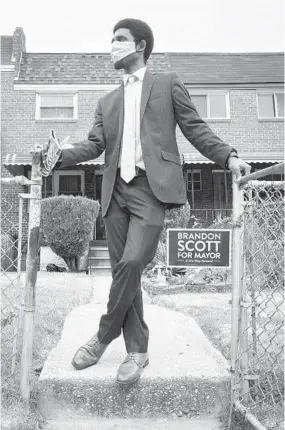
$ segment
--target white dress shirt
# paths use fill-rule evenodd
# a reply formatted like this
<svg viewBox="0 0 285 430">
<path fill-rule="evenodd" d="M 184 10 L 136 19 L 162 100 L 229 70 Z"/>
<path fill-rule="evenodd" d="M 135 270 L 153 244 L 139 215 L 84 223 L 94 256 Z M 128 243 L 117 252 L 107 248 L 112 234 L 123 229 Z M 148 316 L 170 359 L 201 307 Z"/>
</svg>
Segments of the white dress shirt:
<svg viewBox="0 0 285 430">
<path fill-rule="evenodd" d="M 146 67 L 142 67 L 142 68 L 133 73 L 132 75 L 137 77 L 137 80 L 131 84 L 128 84 L 128 79 L 130 75 L 123 75 L 124 85 L 124 126 L 123 130 L 122 143 L 121 147 L 123 148 L 124 138 L 128 135 L 133 134 L 135 139 L 135 165 L 140 168 L 145 170 L 145 166 L 143 160 L 140 137 L 140 114 L 141 96 L 143 79 L 146 71 Z M 135 121 L 135 130 L 129 130 L 129 126 L 131 128 Z M 119 162 L 119 168 L 121 165 L 121 155 L 120 153 Z M 129 106 L 131 102 L 132 106 Z"/>
</svg>

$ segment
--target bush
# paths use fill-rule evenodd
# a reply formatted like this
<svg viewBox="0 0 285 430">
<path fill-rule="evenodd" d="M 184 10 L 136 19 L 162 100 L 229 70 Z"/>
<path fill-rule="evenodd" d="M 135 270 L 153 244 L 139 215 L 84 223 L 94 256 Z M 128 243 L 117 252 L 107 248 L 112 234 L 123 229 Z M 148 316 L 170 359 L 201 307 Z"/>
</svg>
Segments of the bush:
<svg viewBox="0 0 285 430">
<path fill-rule="evenodd" d="M 166 243 L 167 233 L 166 229 L 171 228 L 187 228 L 190 218 L 190 206 L 188 200 L 184 205 L 178 208 L 170 209 L 171 210 L 166 210 L 165 215 L 164 227 L 161 235 L 161 239 L 163 243 Z"/>
<path fill-rule="evenodd" d="M 161 269 L 163 274 L 167 276 L 172 275 L 184 274 L 186 270 L 185 268 L 177 268 L 167 269 L 167 251 L 166 247 L 167 235 L 167 228 L 187 228 L 190 218 L 190 206 L 187 200 L 184 206 L 177 208 L 166 210 L 165 215 L 164 225 L 157 248 L 156 253 L 153 259 L 146 268 L 145 273 L 150 274 L 156 273 L 157 269 Z"/>
<path fill-rule="evenodd" d="M 83 197 L 63 196 L 46 198 L 41 201 L 42 206 L 41 227 L 47 243 L 56 254 L 64 259 L 70 271 L 80 271 L 80 258 L 85 255 L 89 247 L 89 242 L 99 210 L 99 202 Z"/>
</svg>

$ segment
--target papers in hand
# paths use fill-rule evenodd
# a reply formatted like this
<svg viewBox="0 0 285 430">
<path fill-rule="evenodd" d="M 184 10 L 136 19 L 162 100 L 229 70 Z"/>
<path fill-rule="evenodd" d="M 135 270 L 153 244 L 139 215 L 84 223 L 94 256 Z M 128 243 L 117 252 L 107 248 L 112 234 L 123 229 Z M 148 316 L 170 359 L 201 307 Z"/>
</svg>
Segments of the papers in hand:
<svg viewBox="0 0 285 430">
<path fill-rule="evenodd" d="M 48 142 L 47 151 L 43 160 L 41 171 L 43 176 L 47 177 L 49 175 L 59 159 L 63 149 L 72 148 L 72 145 L 67 143 L 70 137 L 66 137 L 63 141 L 60 141 L 56 136 L 54 131 L 52 129 L 51 133 L 51 137 L 50 137 Z"/>
</svg>

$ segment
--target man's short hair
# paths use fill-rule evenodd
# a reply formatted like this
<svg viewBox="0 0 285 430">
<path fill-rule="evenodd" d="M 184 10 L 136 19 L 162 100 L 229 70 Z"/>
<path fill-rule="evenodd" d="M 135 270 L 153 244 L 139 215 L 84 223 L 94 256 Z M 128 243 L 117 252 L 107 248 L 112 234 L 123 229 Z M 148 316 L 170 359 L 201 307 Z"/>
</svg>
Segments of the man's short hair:
<svg viewBox="0 0 285 430">
<path fill-rule="evenodd" d="M 146 63 L 153 49 L 154 41 L 154 37 L 151 28 L 145 22 L 138 19 L 127 18 L 118 22 L 113 29 L 114 34 L 118 29 L 123 28 L 127 28 L 130 32 L 134 38 L 135 42 L 138 43 L 142 40 L 146 40 L 146 47 L 144 53 L 144 59 Z"/>
</svg>

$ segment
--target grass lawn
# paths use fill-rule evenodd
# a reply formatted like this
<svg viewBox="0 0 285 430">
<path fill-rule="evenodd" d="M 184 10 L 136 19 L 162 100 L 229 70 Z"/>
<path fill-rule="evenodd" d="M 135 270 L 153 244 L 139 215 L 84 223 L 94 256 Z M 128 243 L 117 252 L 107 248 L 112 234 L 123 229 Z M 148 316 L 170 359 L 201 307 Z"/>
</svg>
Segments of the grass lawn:
<svg viewBox="0 0 285 430">
<path fill-rule="evenodd" d="M 30 430 L 35 429 L 36 422 L 43 421 L 37 410 L 37 382 L 39 373 L 50 350 L 55 347 L 60 337 L 65 317 L 73 308 L 90 302 L 92 291 L 92 277 L 84 274 L 56 273 L 38 272 L 38 278 L 36 294 L 36 306 L 34 340 L 34 353 L 32 379 L 31 383 L 32 389 L 30 408 L 26 408 L 25 404 L 21 401 L 19 393 L 19 373 L 20 353 L 17 358 L 15 383 L 9 378 L 7 383 L 2 383 L 2 406 L 1 429 L 6 430 Z M 229 302 L 231 293 L 186 293 L 152 296 L 152 302 L 184 313 L 194 318 L 212 343 L 228 360 L 230 359 L 231 327 L 231 306 Z M 251 430 L 254 428 L 237 414 L 233 414 L 232 430 Z M 220 417 L 226 430 L 229 413 L 229 396 L 224 401 L 224 408 Z M 7 359 L 12 349 L 2 345 L 2 376 L 8 373 L 3 363 L 3 359 Z M 2 331 L 2 342 L 4 337 L 12 336 L 12 324 L 6 324 Z"/>
<path fill-rule="evenodd" d="M 194 293 L 186 292 L 169 295 L 158 295 L 152 297 L 152 302 L 183 313 L 195 319 L 210 341 L 224 356 L 230 362 L 231 334 L 231 306 L 229 302 L 231 295 L 230 293 Z M 282 312 L 276 313 L 270 322 L 267 315 L 273 315 L 273 310 L 266 304 L 266 312 L 259 311 L 259 322 L 261 327 L 266 326 L 266 334 L 271 333 L 282 321 Z M 251 430 L 255 428 L 243 419 L 239 414 L 234 413 L 233 417 L 231 430 Z M 261 408 L 258 412 L 258 416 L 266 416 L 267 428 L 281 429 L 281 427 L 271 427 L 270 425 L 274 420 L 268 407 L 264 412 Z M 224 409 L 221 414 L 221 419 L 226 429 L 229 413 L 229 398 L 225 399 Z M 283 331 L 279 330 L 278 336 L 275 343 L 281 342 L 275 352 L 281 351 L 280 346 L 283 343 L 281 338 Z M 276 405 L 275 413 L 279 419 L 282 415 L 281 406 Z M 269 341 L 261 335 L 258 340 L 264 345 Z M 266 362 L 264 351 L 261 355 Z M 268 357 L 268 363 L 270 363 L 270 357 Z M 271 347 L 274 348 L 273 341 Z"/>
<path fill-rule="evenodd" d="M 20 355 L 21 345 L 19 345 L 16 366 L 16 372 L 14 381 L 10 377 L 6 382 L 2 382 L 2 400 L 1 429 L 18 430 L 27 430 L 34 429 L 37 421 L 42 421 L 36 409 L 37 395 L 37 383 L 39 372 L 45 361 L 50 350 L 55 347 L 60 338 L 63 325 L 66 316 L 73 308 L 90 302 L 92 294 L 92 277 L 84 274 L 38 272 L 38 276 L 36 292 L 36 307 L 34 331 L 33 362 L 31 402 L 29 410 L 21 399 L 19 392 L 19 375 Z M 12 332 L 12 325 L 6 325 L 2 330 L 2 381 L 7 374 L 8 370 L 3 364 L 8 358 L 11 353 L 11 344 L 3 345 L 3 340 L 8 339 Z M 24 286 L 24 274 L 21 280 Z M 4 288 L 3 281 L 1 287 Z M 5 304 L 1 302 L 1 307 Z"/>
</svg>

